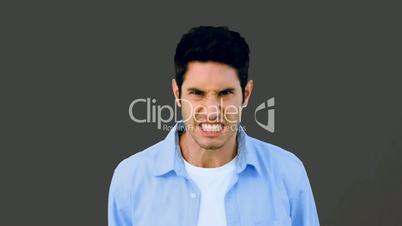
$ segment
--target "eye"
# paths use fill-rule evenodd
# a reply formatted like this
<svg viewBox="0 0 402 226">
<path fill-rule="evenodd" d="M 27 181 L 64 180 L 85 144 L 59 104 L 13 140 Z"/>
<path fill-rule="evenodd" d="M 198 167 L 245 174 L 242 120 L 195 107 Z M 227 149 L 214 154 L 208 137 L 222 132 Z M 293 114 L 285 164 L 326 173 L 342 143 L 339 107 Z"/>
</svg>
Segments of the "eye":
<svg viewBox="0 0 402 226">
<path fill-rule="evenodd" d="M 202 91 L 198 90 L 192 90 L 188 93 L 191 95 L 202 96 L 204 93 Z"/>
<path fill-rule="evenodd" d="M 231 90 L 224 90 L 220 92 L 219 91 L 219 96 L 226 96 L 231 94 L 234 92 Z"/>
</svg>

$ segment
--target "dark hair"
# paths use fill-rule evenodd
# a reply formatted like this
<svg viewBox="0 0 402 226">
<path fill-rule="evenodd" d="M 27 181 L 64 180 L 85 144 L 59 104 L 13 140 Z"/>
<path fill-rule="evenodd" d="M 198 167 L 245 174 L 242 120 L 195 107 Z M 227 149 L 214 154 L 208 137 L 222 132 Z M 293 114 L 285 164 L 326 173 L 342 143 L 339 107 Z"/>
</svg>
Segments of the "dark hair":
<svg viewBox="0 0 402 226">
<path fill-rule="evenodd" d="M 249 54 L 250 53 L 248 45 L 243 37 L 238 32 L 232 31 L 225 27 L 200 26 L 192 28 L 189 32 L 183 35 L 177 46 L 174 61 L 175 61 L 176 79 L 179 89 L 179 93 L 181 93 L 181 89 L 184 79 L 184 75 L 186 72 L 188 63 L 192 61 L 199 61 L 204 62 L 211 61 L 226 64 L 236 69 L 243 93 L 248 80 Z"/>
</svg>

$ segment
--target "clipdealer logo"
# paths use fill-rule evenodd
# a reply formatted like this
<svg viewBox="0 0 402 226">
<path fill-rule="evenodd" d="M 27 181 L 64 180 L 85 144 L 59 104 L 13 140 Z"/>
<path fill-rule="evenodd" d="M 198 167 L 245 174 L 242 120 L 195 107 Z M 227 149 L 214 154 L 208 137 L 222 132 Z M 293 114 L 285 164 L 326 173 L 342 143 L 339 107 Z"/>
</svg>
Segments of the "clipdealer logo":
<svg viewBox="0 0 402 226">
<path fill-rule="evenodd" d="M 167 125 L 174 120 L 174 122 L 189 120 L 187 119 L 178 119 L 178 110 L 176 104 L 170 105 L 166 105 L 157 104 L 157 100 L 154 98 L 149 97 L 145 98 L 141 98 L 135 99 L 130 103 L 128 111 L 131 120 L 136 123 L 156 123 L 158 129 L 168 130 L 171 128 Z M 258 105 L 254 111 L 254 115 L 255 121 L 260 127 L 269 132 L 274 133 L 275 131 L 275 97 L 272 97 Z M 257 116 L 257 112 L 260 112 L 265 110 L 267 118 L 267 122 L 265 123 L 260 121 Z M 231 113 L 239 114 L 241 119 L 241 109 L 234 106 L 226 106 L 227 108 L 238 110 Z M 134 113 L 139 109 L 146 112 L 145 116 L 140 117 Z M 187 101 L 187 103 L 191 104 L 188 100 L 183 99 L 180 101 Z"/>
<path fill-rule="evenodd" d="M 255 120 L 259 126 L 268 131 L 272 133 L 274 133 L 275 129 L 275 108 L 274 110 L 275 102 L 275 98 L 273 97 L 271 98 L 257 106 L 257 107 L 254 112 Z M 257 118 L 257 112 L 262 111 L 262 110 L 267 111 L 267 118 L 268 116 L 267 124 L 261 123 Z"/>
<path fill-rule="evenodd" d="M 142 98 L 133 100 L 130 104 L 129 109 L 129 115 L 132 121 L 136 122 L 137 123 L 157 123 L 157 128 L 160 129 L 162 128 L 162 123 L 166 124 L 170 122 L 174 119 L 175 122 L 179 121 L 177 118 L 177 107 L 174 103 L 174 107 L 173 107 L 169 105 L 162 105 L 156 104 L 156 100 L 157 99 L 148 97 L 146 98 Z M 145 103 L 146 105 L 146 118 L 144 118 L 140 119 L 133 115 L 134 106 L 137 108 L 142 108 L 145 106 L 136 106 L 140 103 Z M 167 111 L 166 110 L 168 111 L 168 117 L 166 118 L 163 117 L 163 111 Z"/>
</svg>

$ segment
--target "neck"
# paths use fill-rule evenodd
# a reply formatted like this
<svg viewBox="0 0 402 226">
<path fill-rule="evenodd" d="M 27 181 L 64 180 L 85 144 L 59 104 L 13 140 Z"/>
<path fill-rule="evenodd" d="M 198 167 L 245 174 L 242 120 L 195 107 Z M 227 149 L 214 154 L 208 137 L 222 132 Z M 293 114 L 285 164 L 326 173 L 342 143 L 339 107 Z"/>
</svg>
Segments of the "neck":
<svg viewBox="0 0 402 226">
<path fill-rule="evenodd" d="M 231 161 L 235 157 L 237 153 L 237 149 L 236 134 L 231 137 L 223 146 L 217 149 L 205 149 L 198 145 L 191 136 L 187 133 L 183 133 L 180 137 L 179 143 L 183 158 L 188 162 L 193 165 L 200 167 L 208 168 L 212 168 L 221 166 Z"/>
</svg>

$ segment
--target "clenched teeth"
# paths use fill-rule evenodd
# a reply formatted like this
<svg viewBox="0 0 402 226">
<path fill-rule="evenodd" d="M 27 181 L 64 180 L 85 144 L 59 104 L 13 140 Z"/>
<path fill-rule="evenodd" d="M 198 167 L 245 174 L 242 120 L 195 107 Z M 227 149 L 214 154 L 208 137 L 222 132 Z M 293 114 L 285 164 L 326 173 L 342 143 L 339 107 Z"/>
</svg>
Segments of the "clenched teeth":
<svg viewBox="0 0 402 226">
<path fill-rule="evenodd" d="M 201 126 L 203 131 L 212 132 L 217 132 L 223 129 L 223 128 L 221 124 L 208 124 L 205 123 L 201 124 Z"/>
</svg>

